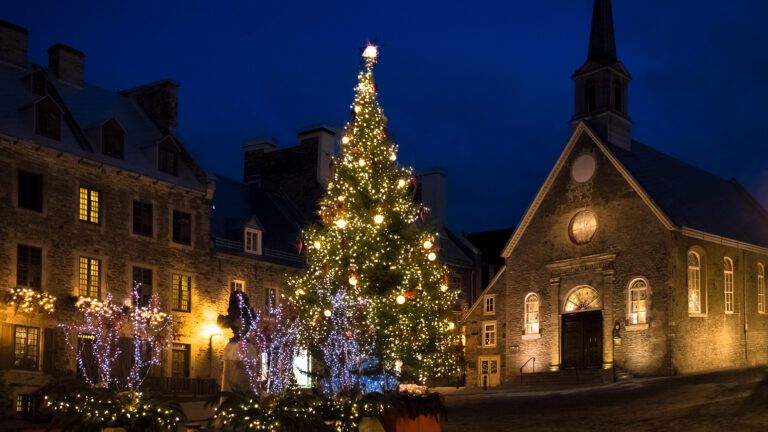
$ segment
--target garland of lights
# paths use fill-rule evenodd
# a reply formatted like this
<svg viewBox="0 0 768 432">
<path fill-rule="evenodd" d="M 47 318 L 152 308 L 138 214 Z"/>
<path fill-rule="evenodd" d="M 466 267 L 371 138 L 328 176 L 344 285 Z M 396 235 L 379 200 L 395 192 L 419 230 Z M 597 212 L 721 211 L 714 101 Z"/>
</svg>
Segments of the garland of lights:
<svg viewBox="0 0 768 432">
<path fill-rule="evenodd" d="M 56 297 L 47 293 L 28 288 L 20 287 L 14 287 L 9 292 L 7 296 L 7 301 L 9 305 L 14 306 L 16 311 L 20 310 L 25 313 L 42 312 L 50 315 L 55 312 L 55 307 Z"/>
<path fill-rule="evenodd" d="M 363 53 L 363 67 L 359 74 L 352 109 L 352 119 L 346 126 L 341 139 L 342 155 L 332 163 L 332 178 L 320 203 L 320 222 L 305 229 L 303 235 L 307 250 L 307 271 L 288 280 L 292 293 L 289 298 L 300 316 L 302 342 L 312 353 L 320 353 L 319 359 L 330 376 L 332 392 L 348 387 L 347 366 L 339 367 L 335 363 L 340 347 L 326 341 L 331 338 L 339 338 L 333 320 L 348 314 L 351 333 L 358 347 L 364 347 L 384 370 L 394 372 L 402 379 L 423 383 L 430 378 L 453 376 L 458 372 L 457 352 L 458 336 L 452 312 L 458 293 L 448 289 L 446 268 L 437 261 L 437 235 L 423 223 L 426 209 L 414 201 L 416 186 L 412 170 L 397 164 L 397 148 L 386 131 L 386 118 L 377 100 L 373 69 L 378 57 L 378 48 L 370 44 Z M 339 292 L 344 293 L 344 306 L 333 305 Z M 341 312 L 338 307 L 352 308 Z"/>
</svg>

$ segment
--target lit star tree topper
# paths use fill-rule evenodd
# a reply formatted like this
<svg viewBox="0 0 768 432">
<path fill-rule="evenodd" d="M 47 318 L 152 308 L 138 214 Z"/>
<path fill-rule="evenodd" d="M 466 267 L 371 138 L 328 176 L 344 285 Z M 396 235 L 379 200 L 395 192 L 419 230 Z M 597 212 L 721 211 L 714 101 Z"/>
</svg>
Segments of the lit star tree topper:
<svg viewBox="0 0 768 432">
<path fill-rule="evenodd" d="M 335 295 L 341 291 L 349 308 L 345 316 L 361 350 L 371 353 L 383 369 L 400 375 L 403 380 L 423 382 L 430 378 L 450 376 L 456 372 L 455 346 L 457 336 L 454 331 L 452 309 L 458 294 L 444 285 L 447 270 L 436 259 L 437 237 L 419 217 L 420 205 L 414 201 L 413 170 L 397 164 L 397 148 L 387 132 L 385 115 L 378 102 L 373 72 L 380 53 L 376 46 L 370 44 L 364 51 L 349 122 L 341 138 L 342 155 L 334 161 L 332 179 L 320 204 L 320 221 L 306 228 L 303 234 L 307 246 L 307 271 L 288 280 L 293 292 L 291 297 L 303 324 L 302 339 L 314 357 L 325 366 L 326 373 L 332 369 L 333 352 L 324 352 L 322 342 L 337 331 L 332 324 Z"/>
</svg>

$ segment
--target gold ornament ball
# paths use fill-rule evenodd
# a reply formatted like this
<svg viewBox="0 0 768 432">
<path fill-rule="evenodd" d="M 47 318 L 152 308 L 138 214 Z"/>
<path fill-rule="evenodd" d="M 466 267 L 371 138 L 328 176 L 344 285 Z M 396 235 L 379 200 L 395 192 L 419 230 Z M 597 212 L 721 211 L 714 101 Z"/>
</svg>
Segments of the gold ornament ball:
<svg viewBox="0 0 768 432">
<path fill-rule="evenodd" d="M 423 247 L 428 250 L 432 248 L 433 246 L 433 244 L 431 240 L 425 240 L 423 243 Z"/>
<path fill-rule="evenodd" d="M 314 241 L 313 245 L 315 249 L 320 249 L 321 247 L 321 242 L 316 240 L 317 241 Z"/>
<path fill-rule="evenodd" d="M 361 168 L 362 167 L 366 165 L 366 161 L 364 159 L 360 159 L 358 162 L 358 164 Z"/>
<path fill-rule="evenodd" d="M 358 282 L 357 278 L 353 275 L 351 275 L 348 281 L 350 285 L 355 286 L 356 286 Z"/>
<path fill-rule="evenodd" d="M 397 157 L 395 153 L 392 153 L 389 158 L 392 162 L 396 161 Z"/>
<path fill-rule="evenodd" d="M 331 311 L 329 309 L 325 309 L 327 310 L 324 310 L 324 316 L 326 317 L 330 317 L 331 315 Z"/>
<path fill-rule="evenodd" d="M 384 216 L 380 214 L 378 214 L 374 216 L 374 222 L 377 224 L 379 224 L 383 223 L 384 219 Z"/>
<path fill-rule="evenodd" d="M 399 179 L 398 182 L 398 187 L 402 188 L 406 185 L 406 181 L 403 179 Z"/>
<path fill-rule="evenodd" d="M 448 286 L 444 284 L 443 283 L 440 287 L 440 289 L 442 292 L 446 292 L 448 290 Z"/>
<path fill-rule="evenodd" d="M 437 256 L 434 252 L 430 252 L 428 255 L 429 262 L 430 261 L 435 261 L 437 257 Z"/>
<path fill-rule="evenodd" d="M 401 305 L 405 303 L 406 299 L 402 294 L 396 297 L 396 302 Z"/>
<path fill-rule="evenodd" d="M 347 136 L 342 137 L 342 140 L 341 140 L 343 144 L 346 144 L 350 142 L 350 138 Z"/>
<path fill-rule="evenodd" d="M 343 229 L 347 226 L 347 221 L 343 219 L 337 219 L 339 220 L 335 221 L 335 224 L 338 228 Z"/>
</svg>

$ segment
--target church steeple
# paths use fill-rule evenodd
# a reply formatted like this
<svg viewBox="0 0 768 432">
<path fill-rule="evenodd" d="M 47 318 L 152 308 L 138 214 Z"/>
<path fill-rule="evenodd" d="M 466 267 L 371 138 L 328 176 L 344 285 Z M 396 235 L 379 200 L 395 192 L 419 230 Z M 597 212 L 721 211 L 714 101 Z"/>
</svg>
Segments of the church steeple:
<svg viewBox="0 0 768 432">
<path fill-rule="evenodd" d="M 574 126 L 581 121 L 586 121 L 605 140 L 615 145 L 629 149 L 631 145 L 630 129 L 632 123 L 627 110 L 627 90 L 631 76 L 624 66 L 618 59 L 616 52 L 615 37 L 611 0 L 594 0 L 592 21 L 587 60 L 572 76 L 575 83 L 575 111 L 571 121 Z"/>
</svg>

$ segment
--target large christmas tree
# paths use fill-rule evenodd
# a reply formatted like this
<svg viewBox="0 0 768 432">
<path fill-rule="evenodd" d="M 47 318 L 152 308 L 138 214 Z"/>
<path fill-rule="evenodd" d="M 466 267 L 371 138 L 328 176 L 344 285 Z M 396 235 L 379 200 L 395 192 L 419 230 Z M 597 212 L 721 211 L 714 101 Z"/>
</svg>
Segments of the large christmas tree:
<svg viewBox="0 0 768 432">
<path fill-rule="evenodd" d="M 351 116 L 341 139 L 342 156 L 334 161 L 332 179 L 320 204 L 320 221 L 304 230 L 304 241 L 307 246 L 308 270 L 289 281 L 293 293 L 291 298 L 299 313 L 303 327 L 302 337 L 312 355 L 324 365 L 328 379 L 335 382 L 333 392 L 354 386 L 354 381 L 339 385 L 338 380 L 352 371 L 350 382 L 361 369 L 374 367 L 397 375 L 404 381 L 424 382 L 431 378 L 451 376 L 456 373 L 456 335 L 452 310 L 457 294 L 447 286 L 447 269 L 437 261 L 438 236 L 424 224 L 425 209 L 413 200 L 416 184 L 412 170 L 397 163 L 397 148 L 386 130 L 386 118 L 378 102 L 373 72 L 378 56 L 378 48 L 370 44 L 363 53 L 363 67 L 358 76 Z"/>
</svg>

